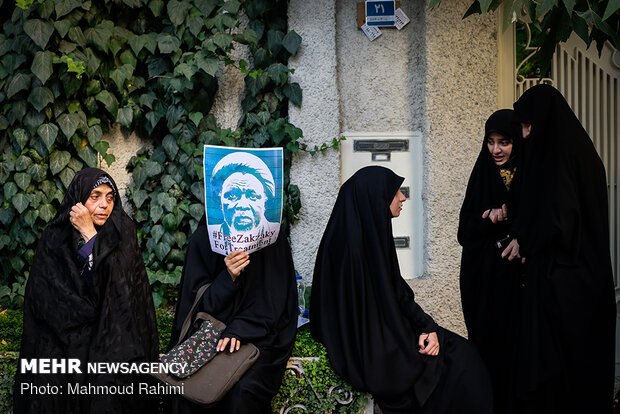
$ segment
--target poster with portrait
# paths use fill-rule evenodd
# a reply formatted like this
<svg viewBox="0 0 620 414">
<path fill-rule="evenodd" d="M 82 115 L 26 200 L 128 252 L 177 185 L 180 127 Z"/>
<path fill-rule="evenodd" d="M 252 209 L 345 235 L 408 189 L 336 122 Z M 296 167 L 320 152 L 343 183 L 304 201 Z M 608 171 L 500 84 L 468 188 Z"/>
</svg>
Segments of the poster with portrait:
<svg viewBox="0 0 620 414">
<path fill-rule="evenodd" d="M 204 161 L 205 209 L 211 247 L 214 252 L 226 255 L 235 250 L 240 250 L 251 253 L 276 242 L 279 233 L 283 207 L 283 152 L 281 148 L 253 149 L 204 145 Z"/>
</svg>

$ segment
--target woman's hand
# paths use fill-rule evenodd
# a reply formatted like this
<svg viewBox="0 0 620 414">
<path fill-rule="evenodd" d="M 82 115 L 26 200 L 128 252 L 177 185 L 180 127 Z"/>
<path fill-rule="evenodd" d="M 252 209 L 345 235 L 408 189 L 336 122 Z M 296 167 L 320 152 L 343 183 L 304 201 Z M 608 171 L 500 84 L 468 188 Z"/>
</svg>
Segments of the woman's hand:
<svg viewBox="0 0 620 414">
<path fill-rule="evenodd" d="M 224 260 L 228 271 L 233 281 L 240 275 L 242 271 L 250 262 L 249 258 L 249 254 L 240 250 L 236 250 L 227 255 Z"/>
<path fill-rule="evenodd" d="M 438 338 L 436 332 L 432 332 L 430 333 L 422 333 L 419 338 L 419 353 L 426 355 L 437 356 L 439 353 L 439 347 L 440 349 Z"/>
<path fill-rule="evenodd" d="M 489 209 L 483 212 L 482 217 L 484 219 L 490 219 L 493 224 L 497 223 L 497 222 L 506 220 L 508 217 L 508 210 L 506 204 L 503 204 L 501 208 Z"/>
<path fill-rule="evenodd" d="M 81 203 L 77 203 L 76 205 L 72 206 L 70 213 L 69 211 L 70 218 L 69 220 L 76 230 L 78 230 L 86 242 L 97 234 L 92 219 L 91 214 L 85 206 Z"/>
<path fill-rule="evenodd" d="M 520 257 L 519 249 L 519 245 L 517 239 L 512 239 L 508 246 L 506 248 L 502 253 L 501 256 L 503 258 L 507 258 L 509 262 L 510 261 L 514 260 L 516 258 L 520 258 L 522 263 L 525 263 L 525 258 Z"/>
<path fill-rule="evenodd" d="M 221 338 L 218 343 L 216 348 L 217 352 L 221 352 L 225 350 L 229 342 L 230 342 L 230 347 L 229 352 L 231 353 L 239 350 L 241 343 L 237 338 L 224 337 L 226 338 Z"/>
</svg>

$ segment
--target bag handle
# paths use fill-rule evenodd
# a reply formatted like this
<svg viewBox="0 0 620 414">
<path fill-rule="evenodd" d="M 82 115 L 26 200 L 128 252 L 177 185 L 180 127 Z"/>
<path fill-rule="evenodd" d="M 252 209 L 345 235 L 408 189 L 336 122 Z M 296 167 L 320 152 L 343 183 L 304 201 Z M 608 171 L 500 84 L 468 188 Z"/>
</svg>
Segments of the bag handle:
<svg viewBox="0 0 620 414">
<path fill-rule="evenodd" d="M 177 345 L 179 345 L 184 339 L 189 330 L 191 322 L 192 316 L 198 305 L 204 293 L 211 284 L 210 282 L 200 287 L 197 292 L 195 300 L 183 324 Z"/>
</svg>

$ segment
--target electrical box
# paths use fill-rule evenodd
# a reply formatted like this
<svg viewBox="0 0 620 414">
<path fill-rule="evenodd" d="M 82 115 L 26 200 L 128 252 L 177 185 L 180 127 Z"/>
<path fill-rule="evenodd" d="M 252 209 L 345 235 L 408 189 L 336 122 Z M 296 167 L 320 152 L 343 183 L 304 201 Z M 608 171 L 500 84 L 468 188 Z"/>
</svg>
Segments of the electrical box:
<svg viewBox="0 0 620 414">
<path fill-rule="evenodd" d="M 366 166 L 375 165 L 387 167 L 405 179 L 400 189 L 407 198 L 399 217 L 393 219 L 393 234 L 402 276 L 406 279 L 417 278 L 423 275 L 423 251 L 424 241 L 422 191 L 423 179 L 422 133 L 416 132 L 374 133 L 346 132 L 342 134 L 347 139 L 341 142 L 341 184 L 358 170 Z"/>
</svg>

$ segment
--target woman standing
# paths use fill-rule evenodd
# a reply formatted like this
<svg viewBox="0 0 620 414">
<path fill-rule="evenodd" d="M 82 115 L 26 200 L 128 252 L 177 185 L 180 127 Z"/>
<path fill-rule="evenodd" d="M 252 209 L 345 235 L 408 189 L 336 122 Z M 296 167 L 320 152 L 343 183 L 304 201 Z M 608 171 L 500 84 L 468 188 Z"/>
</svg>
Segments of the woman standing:
<svg viewBox="0 0 620 414">
<path fill-rule="evenodd" d="M 523 397 L 524 413 L 609 413 L 612 409 L 614 378 L 615 304 L 609 240 L 607 187 L 605 169 L 588 135 L 559 91 L 548 85 L 539 85 L 527 90 L 513 106 L 523 128 L 525 162 L 519 201 L 519 212 L 514 228 L 520 247 L 520 255 L 526 258 L 526 284 L 524 300 L 525 330 L 523 336 L 519 390 Z"/>
<path fill-rule="evenodd" d="M 141 362 L 156 361 L 158 353 L 158 336 L 151 290 L 137 242 L 135 225 L 123 210 L 119 194 L 112 178 L 102 170 L 89 168 L 77 173 L 69 186 L 56 216 L 45 229 L 38 244 L 25 292 L 23 333 L 20 355 L 21 360 L 49 358 L 62 360 L 79 359 L 81 372 L 45 374 L 17 372 L 14 396 L 14 410 L 15 414 L 28 413 L 80 414 L 85 413 L 151 413 L 155 411 L 155 401 L 146 396 L 137 394 L 139 377 L 133 375 L 88 373 L 86 362 Z M 49 385 L 59 387 L 60 393 L 54 395 L 29 392 L 32 387 Z M 114 391 L 125 389 L 135 383 L 135 395 Z M 71 393 L 69 386 L 74 389 L 85 386 L 89 392 Z M 100 392 L 95 392 L 90 386 L 99 387 Z M 25 391 L 21 384 L 30 385 Z"/>
<path fill-rule="evenodd" d="M 401 276 L 393 239 L 391 218 L 399 216 L 405 198 L 400 190 L 403 179 L 387 168 L 379 167 L 367 167 L 358 171 L 342 185 L 318 251 L 315 267 L 311 300 L 311 328 L 313 336 L 325 345 L 331 363 L 335 371 L 355 388 L 372 394 L 384 414 L 395 413 L 492 413 L 492 393 L 487 372 L 474 347 L 463 338 L 438 326 L 414 300 L 414 293 Z"/>
<path fill-rule="evenodd" d="M 219 352 L 236 352 L 241 344 L 252 342 L 260 351 L 260 357 L 217 405 L 207 410 L 185 400 L 180 395 L 172 398 L 168 412 L 178 414 L 201 413 L 244 414 L 271 413 L 270 401 L 278 391 L 295 338 L 297 318 L 297 297 L 295 273 L 290 248 L 285 231 L 280 231 L 277 242 L 251 254 L 235 250 L 226 257 L 211 250 L 206 220 L 202 220 L 189 243 L 179 290 L 179 297 L 173 326 L 171 344 L 177 344 L 183 323 L 194 301 L 198 289 L 206 283 L 210 283 L 197 310 L 207 312 L 227 325 L 217 346 Z"/>
<path fill-rule="evenodd" d="M 460 276 L 460 284 L 463 312 L 468 331 L 468 337 L 477 347 L 489 371 L 494 389 L 496 413 L 511 413 L 515 409 L 513 401 L 515 373 L 514 361 L 519 336 L 522 263 L 504 252 L 511 241 L 511 226 L 517 213 L 513 195 L 515 191 L 521 140 L 521 126 L 512 110 L 504 109 L 491 114 L 485 125 L 485 135 L 481 150 L 470 177 L 464 201 L 461 209 L 457 241 L 463 246 Z"/>
</svg>

